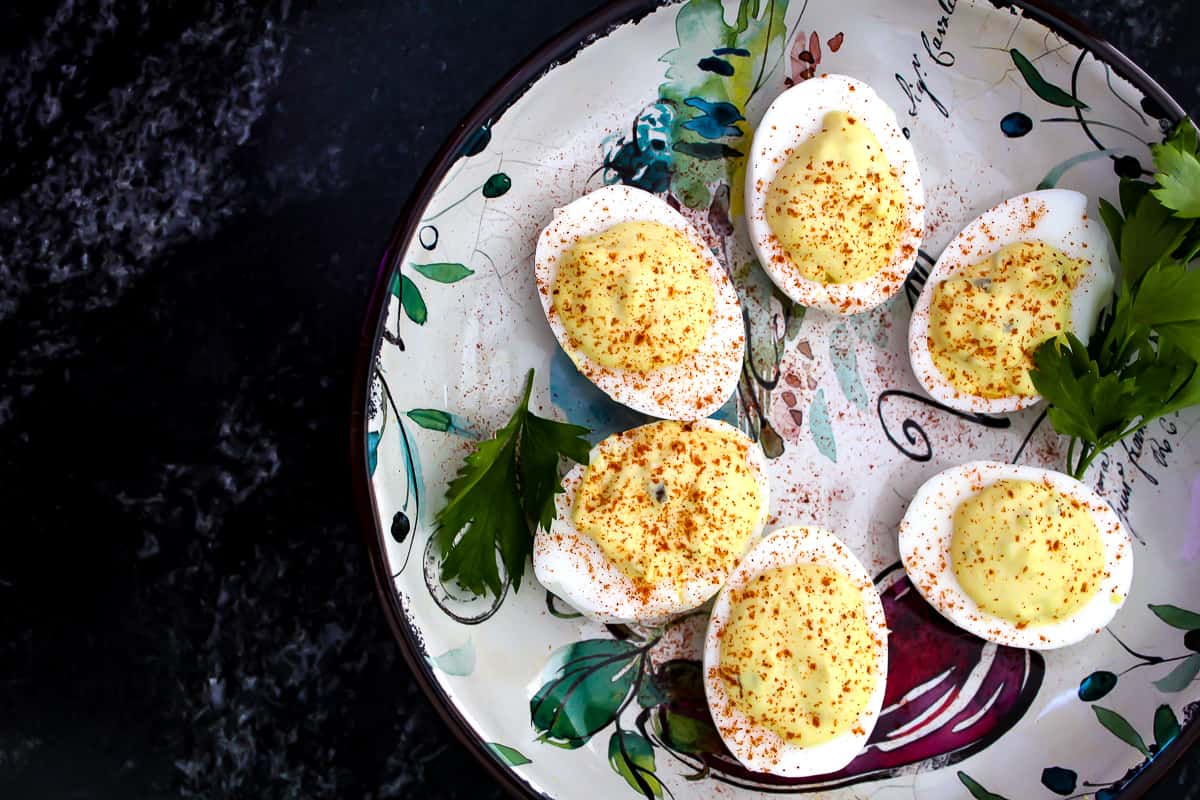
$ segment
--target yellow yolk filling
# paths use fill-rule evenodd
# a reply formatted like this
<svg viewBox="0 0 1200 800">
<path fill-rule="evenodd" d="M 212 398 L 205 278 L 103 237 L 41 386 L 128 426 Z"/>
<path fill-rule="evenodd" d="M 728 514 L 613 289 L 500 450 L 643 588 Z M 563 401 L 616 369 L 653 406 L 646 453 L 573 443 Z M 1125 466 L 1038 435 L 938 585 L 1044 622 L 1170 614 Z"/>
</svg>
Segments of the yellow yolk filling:
<svg viewBox="0 0 1200 800">
<path fill-rule="evenodd" d="M 1083 504 L 1040 481 L 1001 480 L 962 502 L 954 513 L 951 557 L 954 573 L 965 593 L 985 612 L 1023 627 L 1041 625 L 1067 618 L 1084 606 L 1095 594 L 1106 569 L 1102 542 L 1092 515 Z"/>
<path fill-rule="evenodd" d="M 598 234 L 582 238 L 564 257 L 552 287 L 553 304 L 573 345 L 602 366 L 630 372 L 645 373 L 679 363 L 697 351 L 712 326 L 714 291 L 705 254 L 682 232 L 657 222 L 621 222 Z"/>
<path fill-rule="evenodd" d="M 1088 262 L 1070 257 L 1051 246 L 1039 241 L 1015 243 L 1005 246 L 988 259 L 967 268 L 935 286 L 929 314 L 928 347 L 935 366 L 949 383 L 966 394 L 987 398 L 1037 395 L 1028 373 L 1033 366 L 1032 354 L 1043 341 L 1070 330 L 1071 292 L 1079 282 Z"/>
<path fill-rule="evenodd" d="M 842 111 L 831 111 L 824 117 L 822 131 L 797 147 L 789 156 L 769 186 L 766 201 L 766 220 L 787 256 L 802 276 L 827 285 L 865 281 L 879 273 L 893 261 L 906 221 L 906 195 L 878 140 L 864 123 Z"/>
<path fill-rule="evenodd" d="M 755 726 L 770 729 L 788 741 L 805 747 L 820 744 L 856 727 L 860 715 L 869 702 L 877 682 L 877 642 L 869 629 L 861 591 L 846 574 L 823 565 L 805 564 L 769 569 L 732 594 L 730 617 L 721 634 L 720 674 L 733 705 Z"/>
<path fill-rule="evenodd" d="M 577 530 L 595 539 L 608 559 L 647 593 L 662 581 L 673 581 L 680 590 L 686 581 L 709 580 L 714 593 L 743 554 L 762 513 L 762 494 L 756 477 L 747 461 L 747 442 L 735 432 L 664 420 L 603 439 L 588 467 L 576 496 L 572 518 Z"/>
</svg>

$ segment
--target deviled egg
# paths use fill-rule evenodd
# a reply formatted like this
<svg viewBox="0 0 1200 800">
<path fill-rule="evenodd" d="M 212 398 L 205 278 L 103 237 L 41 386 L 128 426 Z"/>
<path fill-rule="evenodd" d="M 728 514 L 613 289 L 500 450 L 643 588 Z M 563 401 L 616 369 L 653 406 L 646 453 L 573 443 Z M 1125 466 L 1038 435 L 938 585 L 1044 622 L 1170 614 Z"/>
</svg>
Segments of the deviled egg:
<svg viewBox="0 0 1200 800">
<path fill-rule="evenodd" d="M 744 558 L 716 599 L 706 636 L 703 661 L 706 696 L 713 720 L 729 752 L 749 769 L 790 778 L 823 774 L 841 769 L 861 751 L 875 725 L 884 697 L 887 672 L 887 628 L 881 599 L 867 571 L 845 544 L 825 529 L 787 526 L 764 537 Z"/>
<path fill-rule="evenodd" d="M 899 528 L 900 557 L 913 585 L 936 610 L 964 630 L 998 644 L 1042 650 L 1070 645 L 1104 628 L 1126 600 L 1132 577 L 1132 547 L 1126 530 L 1107 502 L 1087 486 L 1061 473 L 1022 465 L 978 461 L 947 469 L 927 481 L 913 498 Z"/>
<path fill-rule="evenodd" d="M 563 478 L 563 493 L 556 496 L 556 517 L 549 530 L 538 529 L 533 546 L 534 573 L 543 586 L 588 617 L 605 623 L 657 623 L 703 604 L 719 590 L 740 559 L 760 534 L 767 515 L 770 491 L 762 449 L 739 430 L 721 421 L 701 420 L 693 422 L 658 421 L 607 437 L 591 450 L 588 466 L 578 465 Z"/>
<path fill-rule="evenodd" d="M 538 296 L 555 337 L 581 373 L 616 401 L 644 413 L 661 418 L 685 420 L 702 419 L 716 412 L 733 394 L 742 364 L 745 337 L 740 303 L 730 277 L 687 220 L 657 196 L 633 187 L 614 185 L 598 189 L 557 210 L 537 240 L 535 267 Z"/>
<path fill-rule="evenodd" d="M 1109 240 L 1103 226 L 1088 217 L 1086 196 L 1072 190 L 1050 189 L 1017 196 L 981 214 L 950 242 L 932 269 L 912 313 L 908 342 L 913 372 L 933 399 L 962 411 L 991 414 L 1017 411 L 1041 400 L 1029 377 L 1034 350 L 1046 340 L 1071 331 L 1086 344 L 1113 287 Z"/>
<path fill-rule="evenodd" d="M 895 113 L 868 85 L 843 75 L 827 75 L 803 81 L 776 97 L 756 129 L 750 153 L 745 192 L 749 235 L 762 266 L 782 291 L 795 302 L 839 314 L 853 314 L 881 304 L 899 291 L 917 256 L 924 225 L 924 194 L 914 150 L 897 123 Z"/>
</svg>

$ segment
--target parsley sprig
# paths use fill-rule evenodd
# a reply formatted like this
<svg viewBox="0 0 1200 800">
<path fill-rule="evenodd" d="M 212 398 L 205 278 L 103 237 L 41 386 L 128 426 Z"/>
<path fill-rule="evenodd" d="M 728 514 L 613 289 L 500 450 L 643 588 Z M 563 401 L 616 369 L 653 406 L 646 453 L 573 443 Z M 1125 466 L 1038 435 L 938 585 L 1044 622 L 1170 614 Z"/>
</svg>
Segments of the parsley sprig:
<svg viewBox="0 0 1200 800">
<path fill-rule="evenodd" d="M 1087 346 L 1072 334 L 1044 342 L 1035 353 L 1031 377 L 1037 391 L 1051 404 L 1046 414 L 1057 433 L 1070 437 L 1066 469 L 1079 480 L 1101 452 L 1160 417 L 1200 402 L 1200 271 L 1188 268 L 1200 252 L 1200 162 L 1196 130 L 1186 118 L 1163 143 L 1151 147 L 1155 167 L 1154 182 L 1122 178 L 1119 193 L 1121 210 L 1101 198 L 1098 206 L 1121 263 L 1121 282 Z"/>
<path fill-rule="evenodd" d="M 540 417 L 528 410 L 534 372 L 529 370 L 521 402 L 507 424 L 469 454 L 446 490 L 446 506 L 436 515 L 436 544 L 441 554 L 441 581 L 454 581 L 475 596 L 500 595 L 506 583 L 519 587 L 532 547 L 532 535 L 538 525 L 547 529 L 554 517 L 554 496 L 562 491 L 559 462 L 561 456 L 586 465 L 590 446 L 584 437 L 589 429 Z M 500 575 L 497 559 L 504 565 L 505 578 Z"/>
</svg>

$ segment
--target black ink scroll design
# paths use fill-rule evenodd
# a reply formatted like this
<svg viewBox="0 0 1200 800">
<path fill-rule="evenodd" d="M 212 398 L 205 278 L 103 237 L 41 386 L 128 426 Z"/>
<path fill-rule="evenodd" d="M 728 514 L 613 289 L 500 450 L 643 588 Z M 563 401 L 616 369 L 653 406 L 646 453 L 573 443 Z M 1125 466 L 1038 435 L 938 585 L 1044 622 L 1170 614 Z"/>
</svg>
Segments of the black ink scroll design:
<svg viewBox="0 0 1200 800">
<path fill-rule="evenodd" d="M 889 426 L 884 413 L 884 406 L 889 399 L 897 397 L 914 401 L 971 423 L 992 429 L 1008 429 L 1011 425 L 1011 420 L 981 414 L 962 412 L 915 393 L 903 390 L 885 390 L 877 397 L 877 412 L 881 426 L 886 437 L 901 453 L 916 462 L 926 462 L 931 460 L 933 453 L 933 447 L 929 436 L 918 422 L 910 417 L 904 418 L 899 427 L 903 442 Z"/>
<path fill-rule="evenodd" d="M 462 625 L 477 625 L 491 618 L 499 609 L 507 595 L 511 582 L 500 564 L 503 589 L 497 596 L 491 598 L 474 596 L 462 590 L 453 583 L 448 584 L 441 579 L 441 557 L 436 544 L 436 536 L 429 536 L 425 546 L 423 556 L 423 576 L 430 596 L 436 605 L 448 616 Z"/>
<path fill-rule="evenodd" d="M 916 303 L 923 288 L 937 260 L 923 249 L 918 251 L 918 256 L 904 283 L 904 292 L 910 311 L 915 308 Z"/>
</svg>

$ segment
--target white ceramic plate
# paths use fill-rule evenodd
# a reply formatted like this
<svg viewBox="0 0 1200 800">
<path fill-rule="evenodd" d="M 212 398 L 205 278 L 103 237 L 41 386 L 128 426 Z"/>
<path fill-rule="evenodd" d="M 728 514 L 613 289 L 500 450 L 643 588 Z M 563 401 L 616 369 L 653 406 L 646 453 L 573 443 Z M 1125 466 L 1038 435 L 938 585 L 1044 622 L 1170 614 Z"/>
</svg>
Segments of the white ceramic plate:
<svg viewBox="0 0 1200 800">
<path fill-rule="evenodd" d="M 1115 199 L 1118 173 L 1149 165 L 1147 148 L 1180 112 L 1162 90 L 1111 48 L 1030 4 L 958 0 L 687 1 L 682 3 L 617 2 L 551 42 L 491 93 L 442 151 L 400 222 L 379 272 L 360 359 L 354 423 L 355 477 L 379 587 L 395 631 L 419 678 L 459 736 L 515 794 L 533 797 L 747 797 L 812 791 L 834 798 L 1137 796 L 1200 731 L 1195 715 L 1200 665 L 1200 449 L 1192 413 L 1164 419 L 1102 459 L 1088 477 L 1136 533 L 1136 573 L 1130 599 L 1106 632 L 1074 647 L 1042 654 L 993 646 L 951 628 L 917 596 L 897 566 L 896 529 L 908 500 L 927 477 L 955 463 L 981 458 L 1060 467 L 1064 448 L 1035 409 L 996 419 L 952 412 L 927 399 L 910 372 L 905 347 L 907 320 L 926 268 L 961 225 L 1005 197 L 1050 184 Z M 838 531 L 877 576 L 893 636 L 884 711 L 867 748 L 843 772 L 788 782 L 745 771 L 724 751 L 705 710 L 698 663 L 703 619 L 693 618 L 658 634 L 586 623 L 552 600 L 531 576 L 495 603 L 461 602 L 441 588 L 426 547 L 448 478 L 479 433 L 491 433 L 511 413 L 527 369 L 536 368 L 533 406 L 541 412 L 593 428 L 595 438 L 643 421 L 580 378 L 553 339 L 535 295 L 532 257 L 537 233 L 558 206 L 601 184 L 624 182 L 669 195 L 700 229 L 732 272 L 747 311 L 750 353 L 737 393 L 720 413 L 759 441 L 771 462 L 773 513 L 781 523 L 817 524 Z M 896 110 L 919 157 L 928 203 L 923 254 L 901 295 L 877 311 L 841 319 L 791 306 L 756 265 L 737 212 L 743 165 L 754 122 L 784 86 L 829 70 L 868 81 Z"/>
</svg>

